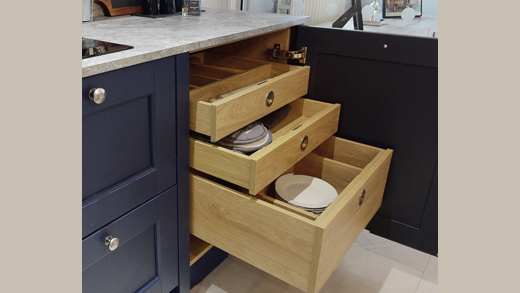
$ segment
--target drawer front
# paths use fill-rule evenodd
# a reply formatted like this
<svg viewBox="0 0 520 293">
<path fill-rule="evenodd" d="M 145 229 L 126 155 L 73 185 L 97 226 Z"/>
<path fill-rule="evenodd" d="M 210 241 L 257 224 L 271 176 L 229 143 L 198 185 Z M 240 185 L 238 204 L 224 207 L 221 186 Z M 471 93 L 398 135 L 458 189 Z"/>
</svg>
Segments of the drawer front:
<svg viewBox="0 0 520 293">
<path fill-rule="evenodd" d="M 162 60 L 161 66 L 151 62 L 86 78 L 82 82 L 82 170 L 83 238 L 102 226 L 170 187 L 176 184 L 176 140 L 175 89 L 174 78 L 171 83 L 160 82 L 171 88 L 167 93 L 160 85 L 160 91 L 155 85 L 157 73 L 171 70 L 174 77 L 175 59 Z M 106 92 L 106 98 L 103 103 L 97 104 L 89 98 L 89 91 L 94 88 L 103 88 Z M 165 70 L 164 63 L 173 67 Z"/>
<path fill-rule="evenodd" d="M 295 165 L 290 171 L 296 173 L 320 177 L 334 186 L 339 192 L 339 196 L 320 216 L 308 215 L 304 211 L 294 212 L 292 207 L 275 199 L 265 200 L 260 196 L 253 197 L 227 187 L 220 185 L 201 175 L 191 175 L 191 234 L 265 271 L 306 292 L 318 292 L 343 257 L 380 206 L 392 153 L 392 151 L 378 149 L 333 137 L 326 141 L 318 153 L 311 153 Z M 349 163 L 350 157 L 364 156 L 369 153 L 363 167 L 358 167 Z M 347 159 L 340 155 L 344 153 L 350 154 Z M 271 192 L 270 197 L 276 196 Z M 266 189 L 268 193 L 271 187 Z"/>
<path fill-rule="evenodd" d="M 203 65 L 193 66 L 189 81 L 193 85 L 198 85 L 204 81 L 209 83 L 194 89 L 190 92 L 190 129 L 209 136 L 213 142 L 222 138 L 297 99 L 307 94 L 309 79 L 310 67 L 306 66 L 301 67 L 215 54 L 194 55 Z M 223 99 L 213 102 L 208 101 L 226 93 L 231 93 Z M 248 86 L 248 88 L 234 93 L 230 92 Z M 240 71 L 235 73 L 229 73 L 233 70 Z M 220 75 L 217 70 L 221 70 Z"/>
<path fill-rule="evenodd" d="M 272 129 L 273 137 L 273 143 L 250 155 L 240 154 L 212 144 L 193 139 L 190 140 L 190 166 L 195 169 L 248 189 L 250 194 L 256 194 L 269 184 L 289 168 L 323 142 L 337 131 L 340 108 L 339 104 L 329 104 L 311 100 L 299 99 L 291 104 L 291 111 L 286 119 Z"/>
<path fill-rule="evenodd" d="M 177 240 L 177 189 L 175 187 L 170 189 L 93 234 L 83 240 L 82 245 L 83 260 L 82 265 L 83 292 L 101 293 L 106 292 L 136 292 L 140 290 L 148 292 L 169 292 L 178 285 Z M 108 235 L 119 239 L 119 246 L 112 252 L 104 242 Z"/>
</svg>

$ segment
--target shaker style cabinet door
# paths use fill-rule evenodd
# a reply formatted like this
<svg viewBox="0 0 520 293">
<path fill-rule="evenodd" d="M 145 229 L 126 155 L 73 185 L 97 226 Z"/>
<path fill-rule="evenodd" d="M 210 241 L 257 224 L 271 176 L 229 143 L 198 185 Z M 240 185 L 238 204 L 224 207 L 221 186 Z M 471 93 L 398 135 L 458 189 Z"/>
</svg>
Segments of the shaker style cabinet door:
<svg viewBox="0 0 520 293">
<path fill-rule="evenodd" d="M 176 184 L 176 137 L 175 56 L 157 61 L 137 65 L 85 78 L 82 82 L 82 166 L 83 238 L 106 224 Z M 96 100 L 91 99 L 89 95 L 95 95 Z"/>
<path fill-rule="evenodd" d="M 177 215 L 176 211 L 177 205 L 177 188 L 173 187 L 160 195 L 84 239 L 82 243 L 82 293 L 149 292 L 167 293 L 178 285 L 177 246 Z"/>
<path fill-rule="evenodd" d="M 367 228 L 370 232 L 433 255 L 437 255 L 437 228 L 436 215 L 436 205 L 437 199 L 435 175 L 438 158 L 438 39 L 302 26 L 294 30 L 298 38 L 294 47 L 308 46 L 307 63 L 311 67 L 308 98 L 342 105 L 337 136 L 381 148 L 389 148 L 395 150 L 381 207 Z"/>
</svg>

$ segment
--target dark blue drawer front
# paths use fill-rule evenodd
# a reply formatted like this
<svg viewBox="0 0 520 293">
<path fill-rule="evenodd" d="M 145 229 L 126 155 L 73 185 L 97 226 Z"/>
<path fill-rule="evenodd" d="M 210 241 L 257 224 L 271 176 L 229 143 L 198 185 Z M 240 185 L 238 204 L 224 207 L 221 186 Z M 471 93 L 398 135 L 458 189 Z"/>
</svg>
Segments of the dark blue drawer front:
<svg viewBox="0 0 520 293">
<path fill-rule="evenodd" d="M 93 292 L 97 293 L 110 292 L 136 292 L 140 290 L 148 292 L 169 292 L 178 285 L 177 218 L 177 187 L 173 187 L 84 239 L 82 246 L 83 261 L 82 265 L 83 292 Z M 107 236 L 117 237 L 120 241 L 118 248 L 111 252 L 104 242 Z"/>
<path fill-rule="evenodd" d="M 175 57 L 171 57 L 97 75 L 83 79 L 82 86 L 82 164 L 83 237 L 89 235 L 101 227 L 177 183 L 177 154 L 175 72 Z M 107 94 L 106 99 L 102 104 L 96 104 L 87 96 L 91 88 L 104 88 Z"/>
</svg>

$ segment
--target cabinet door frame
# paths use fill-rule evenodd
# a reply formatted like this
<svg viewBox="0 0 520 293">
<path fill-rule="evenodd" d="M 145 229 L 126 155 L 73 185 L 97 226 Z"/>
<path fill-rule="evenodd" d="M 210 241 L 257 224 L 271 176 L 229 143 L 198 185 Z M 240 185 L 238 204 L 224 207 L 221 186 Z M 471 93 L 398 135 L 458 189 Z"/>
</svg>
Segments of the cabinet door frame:
<svg viewBox="0 0 520 293">
<path fill-rule="evenodd" d="M 176 210 L 177 210 L 177 187 L 172 187 L 163 193 L 146 202 L 146 203 L 133 210 L 82 240 L 83 259 L 82 264 L 82 270 L 84 271 L 112 253 L 117 253 L 129 241 L 144 231 L 153 227 L 154 231 L 155 277 L 151 279 L 140 288 L 139 291 L 168 293 L 170 290 L 178 285 L 178 257 L 177 253 L 178 245 L 178 239 L 177 228 L 178 222 Z M 120 239 L 119 245 L 115 250 L 110 251 L 104 242 L 107 236 L 116 237 Z M 83 283 L 84 288 L 90 284 Z M 97 280 L 97 282 L 103 283 L 103 280 Z M 113 276 L 105 276 L 110 279 Z"/>
<path fill-rule="evenodd" d="M 82 203 L 82 237 L 86 237 L 107 223 L 113 220 L 177 183 L 177 131 L 176 79 L 175 56 L 159 60 L 136 65 L 86 78 L 82 81 L 82 109 L 84 118 L 130 103 L 139 99 L 147 99 L 149 120 L 148 125 L 150 148 L 149 156 L 151 161 L 149 166 L 94 194 L 88 194 Z M 91 88 L 107 87 L 107 97 L 104 103 L 98 105 L 89 99 L 88 94 Z M 103 153 L 103 149 L 89 150 L 91 156 L 98 151 Z M 83 162 L 88 161 L 84 149 Z"/>
</svg>

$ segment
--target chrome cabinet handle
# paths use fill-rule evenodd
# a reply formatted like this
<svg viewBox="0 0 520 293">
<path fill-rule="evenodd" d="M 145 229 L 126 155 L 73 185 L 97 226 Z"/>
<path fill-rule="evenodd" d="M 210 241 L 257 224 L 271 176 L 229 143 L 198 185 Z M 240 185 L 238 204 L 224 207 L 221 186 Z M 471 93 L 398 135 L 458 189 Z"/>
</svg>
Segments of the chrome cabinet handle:
<svg viewBox="0 0 520 293">
<path fill-rule="evenodd" d="M 119 243 L 119 239 L 117 238 L 111 237 L 113 236 L 107 236 L 105 240 L 105 245 L 112 251 L 118 248 Z"/>
<path fill-rule="evenodd" d="M 366 190 L 364 189 L 361 196 L 360 196 L 359 201 L 359 205 L 360 207 L 363 203 L 365 198 L 366 192 Z"/>
<path fill-rule="evenodd" d="M 104 102 L 106 98 L 106 91 L 102 88 L 94 88 L 89 91 L 89 98 L 95 102 L 95 103 L 100 104 Z"/>
<path fill-rule="evenodd" d="M 273 104 L 274 100 L 274 93 L 275 92 L 271 91 L 266 95 L 266 106 L 269 107 Z"/>
<path fill-rule="evenodd" d="M 305 136 L 302 140 L 300 147 L 301 151 L 305 151 L 306 147 L 307 149 L 308 143 L 308 137 L 306 134 Z"/>
</svg>

